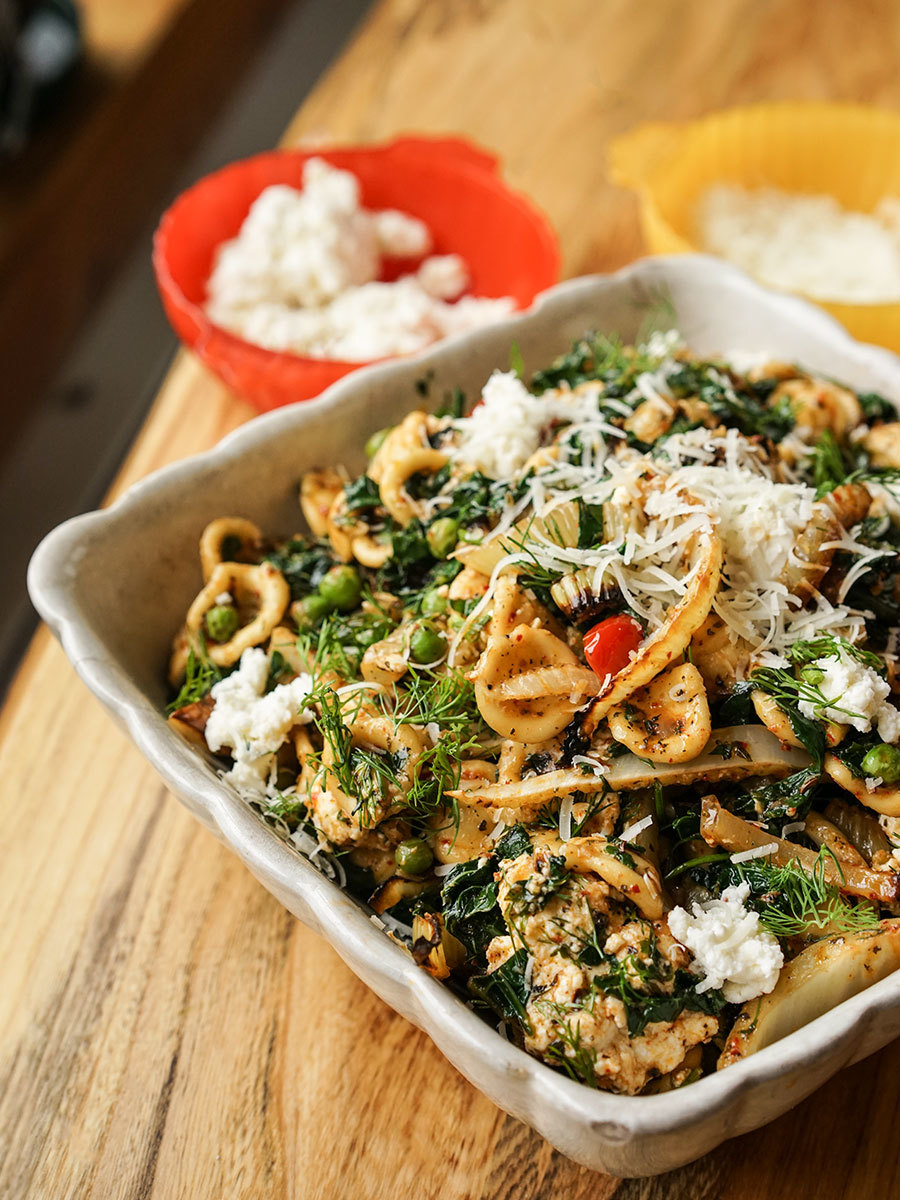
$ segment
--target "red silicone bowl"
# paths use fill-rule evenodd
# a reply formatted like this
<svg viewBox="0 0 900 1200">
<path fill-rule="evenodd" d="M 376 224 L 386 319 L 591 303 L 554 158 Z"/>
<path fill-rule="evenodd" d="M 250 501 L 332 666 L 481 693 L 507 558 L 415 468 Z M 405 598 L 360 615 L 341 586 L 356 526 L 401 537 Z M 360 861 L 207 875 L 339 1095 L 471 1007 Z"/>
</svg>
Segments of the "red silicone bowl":
<svg viewBox="0 0 900 1200">
<path fill-rule="evenodd" d="M 313 397 L 342 376 L 367 364 L 313 358 L 256 347 L 212 323 L 204 313 L 205 288 L 217 247 L 237 233 L 254 199 L 271 183 L 301 186 L 303 165 L 309 157 L 320 156 L 334 166 L 352 171 L 361 184 L 361 203 L 368 208 L 398 208 L 423 220 L 432 232 L 435 254 L 458 253 L 466 260 L 471 278 L 471 294 L 488 297 L 511 296 L 519 309 L 528 307 L 539 292 L 558 281 L 560 265 L 557 239 L 546 217 L 521 195 L 509 189 L 498 175 L 498 159 L 462 140 L 405 137 L 384 145 L 330 149 L 273 151 L 236 162 L 204 178 L 182 194 L 163 215 L 154 238 L 153 264 L 165 311 L 179 337 L 230 387 L 262 411 Z"/>
</svg>

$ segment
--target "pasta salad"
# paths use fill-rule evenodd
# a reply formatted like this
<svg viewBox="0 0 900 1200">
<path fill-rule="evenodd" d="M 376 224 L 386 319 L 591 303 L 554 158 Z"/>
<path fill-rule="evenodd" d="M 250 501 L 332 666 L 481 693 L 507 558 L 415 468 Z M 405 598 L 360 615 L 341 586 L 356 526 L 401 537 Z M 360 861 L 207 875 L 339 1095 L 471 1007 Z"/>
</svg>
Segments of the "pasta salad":
<svg viewBox="0 0 900 1200">
<path fill-rule="evenodd" d="M 203 530 L 199 549 L 203 583 L 173 644 L 169 721 L 183 736 L 219 757 L 223 779 L 317 866 L 368 906 L 374 921 L 517 1045 L 585 1085 L 632 1095 L 678 1087 L 757 1051 L 900 965 L 900 721 L 898 671 L 900 421 L 891 400 L 814 376 L 793 363 L 693 355 L 674 334 L 654 333 L 634 347 L 590 333 L 558 360 L 526 379 L 518 353 L 469 400 L 459 391 L 428 404 L 425 380 L 401 423 L 371 436 L 363 475 L 328 464 L 303 476 L 298 499 L 309 531 L 278 539 L 241 516 L 222 516 Z"/>
</svg>

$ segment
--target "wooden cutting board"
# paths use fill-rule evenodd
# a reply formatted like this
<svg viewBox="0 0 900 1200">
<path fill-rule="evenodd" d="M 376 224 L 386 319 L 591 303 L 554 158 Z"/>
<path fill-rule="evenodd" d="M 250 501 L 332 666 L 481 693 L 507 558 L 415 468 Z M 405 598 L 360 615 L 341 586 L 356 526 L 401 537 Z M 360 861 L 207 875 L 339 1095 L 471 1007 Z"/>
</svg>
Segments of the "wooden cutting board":
<svg viewBox="0 0 900 1200">
<path fill-rule="evenodd" d="M 900 1099 L 900 1043 L 844 1072 L 797 1109 L 766 1129 L 727 1144 L 700 1162 L 655 1180 L 621 1182 L 578 1168 L 475 1092 L 422 1036 L 360 985 L 328 947 L 289 916 L 216 841 L 183 812 L 81 684 L 45 629 L 36 636 L 0 716 L 0 763 L 3 864 L 0 874 L 0 1196 L 6 1200 L 232 1198 L 576 1200 L 719 1200 L 831 1200 L 900 1195 L 895 1115 Z M 641 251 L 634 200 L 607 180 L 605 150 L 610 137 L 644 119 L 683 117 L 753 99 L 817 97 L 869 100 L 900 108 L 900 8 L 891 0 L 812 4 L 802 0 L 455 0 L 384 0 L 302 108 L 287 137 L 372 141 L 403 131 L 463 132 L 500 153 L 508 180 L 543 205 L 560 234 L 566 275 L 617 267 Z M 184 354 L 176 363 L 122 471 L 116 491 L 160 465 L 207 447 L 253 414 Z"/>
</svg>

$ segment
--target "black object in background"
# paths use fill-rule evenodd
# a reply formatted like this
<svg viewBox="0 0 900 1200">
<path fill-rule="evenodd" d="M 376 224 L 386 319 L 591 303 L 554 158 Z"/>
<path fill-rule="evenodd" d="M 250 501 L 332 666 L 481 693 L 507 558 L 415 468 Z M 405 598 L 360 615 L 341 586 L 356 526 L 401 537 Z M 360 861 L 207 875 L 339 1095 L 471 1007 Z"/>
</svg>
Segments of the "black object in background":
<svg viewBox="0 0 900 1200">
<path fill-rule="evenodd" d="M 74 0 L 0 0 L 0 154 L 10 157 L 22 150 L 35 126 L 58 102 L 82 52 L 81 22 Z"/>
</svg>

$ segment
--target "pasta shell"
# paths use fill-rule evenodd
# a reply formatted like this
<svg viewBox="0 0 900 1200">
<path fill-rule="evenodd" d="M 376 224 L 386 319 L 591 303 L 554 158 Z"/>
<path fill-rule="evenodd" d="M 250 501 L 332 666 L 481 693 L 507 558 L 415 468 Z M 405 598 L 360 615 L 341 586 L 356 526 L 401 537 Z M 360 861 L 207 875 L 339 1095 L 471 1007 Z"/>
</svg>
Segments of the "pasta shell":
<svg viewBox="0 0 900 1200">
<path fill-rule="evenodd" d="M 863 779 L 856 777 L 844 763 L 836 755 L 826 754 L 824 761 L 824 768 L 827 775 L 839 786 L 852 795 L 862 804 L 883 816 L 900 817 L 900 785 L 883 784 L 870 790 Z"/>
<path fill-rule="evenodd" d="M 605 688 L 591 706 L 588 722 L 594 731 L 613 706 L 628 698 L 633 692 L 647 684 L 681 655 L 690 642 L 693 635 L 707 617 L 719 583 L 723 556 L 721 541 L 711 529 L 698 535 L 696 557 L 690 582 L 684 596 L 668 613 L 664 624 L 643 642 L 630 662 L 608 681 Z"/>
<path fill-rule="evenodd" d="M 241 555 L 252 554 L 262 540 L 262 532 L 254 523 L 244 518 L 236 517 L 223 517 L 213 521 L 206 526 L 200 538 L 200 550 L 201 568 L 204 582 L 208 581 L 216 567 L 226 559 L 225 551 L 226 543 L 230 540 L 237 542 L 240 549 L 227 555 L 227 560 L 234 561 Z"/>
<path fill-rule="evenodd" d="M 613 707 L 608 714 L 610 732 L 617 742 L 625 745 L 636 755 L 655 762 L 680 763 L 693 759 L 702 752 L 711 735 L 710 711 L 702 676 L 697 668 L 688 662 L 670 668 L 655 678 L 650 685 L 633 693 L 627 703 Z"/>
<path fill-rule="evenodd" d="M 482 717 L 489 726 L 502 736 L 521 742 L 543 742 L 559 734 L 569 723 L 579 703 L 556 695 L 545 695 L 527 699 L 506 699 L 500 689 L 500 685 L 510 683 L 519 675 L 535 672 L 542 668 L 580 667 L 577 657 L 567 645 L 548 630 L 523 624 L 517 626 L 507 635 L 490 639 L 488 646 L 472 676 L 477 704 Z"/>
</svg>

